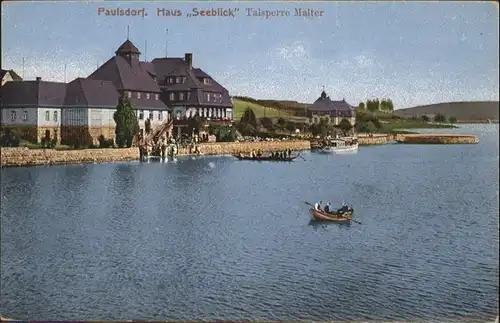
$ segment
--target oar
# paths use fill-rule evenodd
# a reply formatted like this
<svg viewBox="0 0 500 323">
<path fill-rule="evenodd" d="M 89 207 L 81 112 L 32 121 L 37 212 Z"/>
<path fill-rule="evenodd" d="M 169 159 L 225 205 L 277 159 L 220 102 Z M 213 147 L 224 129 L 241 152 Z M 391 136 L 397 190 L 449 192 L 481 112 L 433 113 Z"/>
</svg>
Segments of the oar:
<svg viewBox="0 0 500 323">
<path fill-rule="evenodd" d="M 313 206 L 312 204 L 308 202 L 304 202 L 306 205 Z"/>
<path fill-rule="evenodd" d="M 299 157 L 303 160 L 306 161 L 305 157 L 304 159 L 299 153 L 298 156 Z"/>
</svg>

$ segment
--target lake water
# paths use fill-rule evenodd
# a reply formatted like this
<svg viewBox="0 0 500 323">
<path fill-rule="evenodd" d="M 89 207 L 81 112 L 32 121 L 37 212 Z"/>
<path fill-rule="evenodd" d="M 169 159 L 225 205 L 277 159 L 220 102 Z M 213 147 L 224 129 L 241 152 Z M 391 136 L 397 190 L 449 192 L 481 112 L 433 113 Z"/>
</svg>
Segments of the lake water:
<svg viewBox="0 0 500 323">
<path fill-rule="evenodd" d="M 357 154 L 327 155 L 305 152 L 302 159 L 291 163 L 273 163 L 237 161 L 229 157 L 180 158 L 177 163 L 114 163 L 1 169 L 1 315 L 21 319 L 279 319 L 343 320 L 396 319 L 494 319 L 498 312 L 499 275 L 498 125 L 473 125 L 457 130 L 479 134 L 481 141 L 478 145 L 389 145 L 362 147 Z M 363 224 L 323 225 L 310 222 L 310 213 L 305 201 L 313 202 L 328 199 L 336 206 L 344 200 L 355 207 L 355 219 Z"/>
</svg>

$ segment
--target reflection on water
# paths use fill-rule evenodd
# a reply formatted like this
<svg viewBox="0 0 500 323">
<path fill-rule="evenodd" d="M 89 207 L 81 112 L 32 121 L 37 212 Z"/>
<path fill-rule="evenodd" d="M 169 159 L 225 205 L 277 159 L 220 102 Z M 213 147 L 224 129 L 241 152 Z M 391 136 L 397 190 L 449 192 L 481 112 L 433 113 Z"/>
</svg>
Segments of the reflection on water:
<svg viewBox="0 0 500 323">
<path fill-rule="evenodd" d="M 356 155 L 329 155 L 304 153 L 305 160 L 292 163 L 257 163 L 225 157 L 180 157 L 176 163 L 115 163 L 2 169 L 1 312 L 3 316 L 25 319 L 218 319 L 308 319 L 312 320 L 357 319 L 406 319 L 424 320 L 463 317 L 495 320 L 498 301 L 498 125 L 483 128 L 459 129 L 463 132 L 481 131 L 481 142 L 476 145 L 390 145 L 361 148 Z M 345 200 L 356 209 L 354 219 L 361 222 L 344 225 L 312 222 L 309 207 L 304 203 L 320 200 L 330 200 L 334 206 Z"/>
</svg>

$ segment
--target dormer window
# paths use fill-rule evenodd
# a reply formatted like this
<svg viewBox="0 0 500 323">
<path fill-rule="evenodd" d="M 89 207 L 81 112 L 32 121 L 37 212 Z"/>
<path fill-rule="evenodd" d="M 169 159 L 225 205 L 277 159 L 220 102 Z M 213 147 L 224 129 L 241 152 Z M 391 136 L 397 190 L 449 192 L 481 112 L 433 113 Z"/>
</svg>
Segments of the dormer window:
<svg viewBox="0 0 500 323">
<path fill-rule="evenodd" d="M 176 84 L 181 84 L 182 78 L 180 77 L 176 77 Z"/>
<path fill-rule="evenodd" d="M 210 85 L 211 84 L 211 80 L 208 78 L 204 78 L 203 82 L 205 83 L 203 84 Z"/>
<path fill-rule="evenodd" d="M 126 91 L 126 95 L 127 95 L 129 99 L 132 98 L 132 92 L 128 91 Z"/>
<path fill-rule="evenodd" d="M 169 96 L 169 100 L 172 101 L 176 100 L 175 99 L 175 93 L 174 92 L 170 92 Z"/>
<path fill-rule="evenodd" d="M 140 99 L 141 97 L 141 93 L 139 92 L 137 92 L 137 99 Z"/>
<path fill-rule="evenodd" d="M 184 92 L 180 92 L 179 95 L 179 101 L 184 101 L 184 97 L 185 93 Z"/>
<path fill-rule="evenodd" d="M 148 93 L 146 93 L 146 99 L 150 99 L 150 94 Z"/>
</svg>

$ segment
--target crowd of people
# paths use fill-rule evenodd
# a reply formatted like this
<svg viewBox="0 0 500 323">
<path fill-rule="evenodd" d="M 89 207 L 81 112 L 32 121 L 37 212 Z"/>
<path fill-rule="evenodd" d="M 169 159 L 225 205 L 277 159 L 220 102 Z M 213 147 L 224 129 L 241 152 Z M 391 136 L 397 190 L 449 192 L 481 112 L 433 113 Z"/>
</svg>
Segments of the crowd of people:
<svg viewBox="0 0 500 323">
<path fill-rule="evenodd" d="M 291 149 L 289 149 L 287 150 L 275 152 L 271 152 L 269 156 L 270 158 L 279 160 L 282 159 L 290 158 L 292 153 Z M 259 150 L 257 151 L 251 151 L 250 156 L 252 158 L 259 158 L 263 156 L 262 152 Z M 239 155 L 242 156 L 242 154 Z"/>
</svg>

